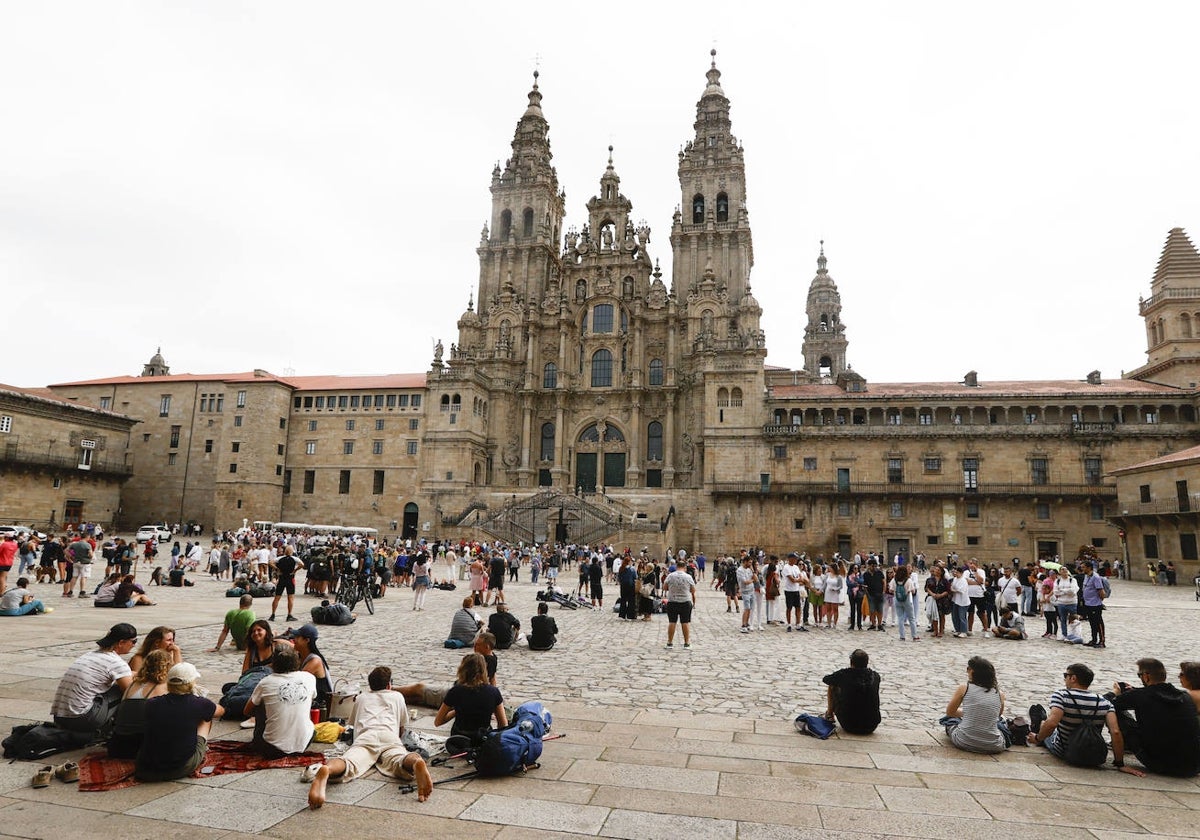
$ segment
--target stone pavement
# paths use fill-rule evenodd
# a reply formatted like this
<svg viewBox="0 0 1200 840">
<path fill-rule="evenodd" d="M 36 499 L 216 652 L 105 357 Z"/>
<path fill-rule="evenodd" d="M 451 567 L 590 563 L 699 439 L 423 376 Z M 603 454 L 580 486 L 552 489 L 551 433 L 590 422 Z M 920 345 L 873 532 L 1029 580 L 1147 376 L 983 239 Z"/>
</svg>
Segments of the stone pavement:
<svg viewBox="0 0 1200 840">
<path fill-rule="evenodd" d="M 56 781 L 47 789 L 31 789 L 32 762 L 0 763 L 0 835 L 18 837 L 161 838 L 354 836 L 524 838 L 578 835 L 629 838 L 827 838 L 872 836 L 937 838 L 1085 836 L 1107 840 L 1146 835 L 1200 837 L 1200 783 L 1183 780 L 1069 768 L 1038 749 L 1014 748 L 1000 756 L 976 756 L 952 749 L 936 723 L 971 654 L 992 658 L 1012 710 L 1047 700 L 1066 664 L 1080 660 L 1094 668 L 1103 691 L 1119 678 L 1136 683 L 1134 662 L 1140 655 L 1158 656 L 1174 678 L 1178 661 L 1199 656 L 1194 590 L 1117 582 L 1108 618 L 1108 649 L 1094 650 L 1034 638 L 1021 643 L 979 638 L 899 642 L 895 633 L 832 631 L 787 634 L 779 627 L 743 636 L 720 594 L 702 586 L 692 650 L 665 650 L 665 618 L 627 624 L 605 611 L 551 610 L 562 632 L 554 651 L 500 651 L 500 682 L 507 701 L 544 700 L 564 738 L 546 744 L 541 766 L 524 777 L 440 785 L 423 805 L 376 773 L 347 785 L 331 785 L 328 805 L 309 813 L 297 770 L 270 770 L 86 794 Z M 0 733 L 18 723 L 45 719 L 59 675 L 116 620 L 131 620 L 143 634 L 158 623 L 175 627 L 178 642 L 212 689 L 238 676 L 240 653 L 209 654 L 231 600 L 223 598 L 224 585 L 199 576 L 194 589 L 151 588 L 160 605 L 120 613 L 57 597 L 53 586 L 35 587 L 56 610 L 52 616 L 0 619 Z M 430 592 L 424 612 L 412 612 L 410 591 L 395 589 L 349 628 L 321 628 L 320 645 L 336 675 L 360 675 L 378 663 L 392 666 L 397 680 L 449 681 L 461 654 L 440 647 L 452 613 L 466 592 Z M 883 679 L 885 724 L 870 738 L 838 735 L 824 743 L 795 734 L 791 721 L 798 712 L 823 710 L 822 675 L 846 664 L 852 648 L 866 648 Z M 523 569 L 521 583 L 506 588 L 514 612 L 526 626 L 537 605 Z M 217 723 L 212 737 L 248 737 L 232 723 Z M 314 599 L 297 596 L 297 615 L 306 617 Z M 431 712 L 424 710 L 416 728 L 432 728 Z M 434 772 L 435 781 L 461 771 L 459 767 Z M 1032 636 L 1041 635 L 1040 621 L 1029 619 Z M 617 588 L 606 584 L 609 607 Z"/>
</svg>

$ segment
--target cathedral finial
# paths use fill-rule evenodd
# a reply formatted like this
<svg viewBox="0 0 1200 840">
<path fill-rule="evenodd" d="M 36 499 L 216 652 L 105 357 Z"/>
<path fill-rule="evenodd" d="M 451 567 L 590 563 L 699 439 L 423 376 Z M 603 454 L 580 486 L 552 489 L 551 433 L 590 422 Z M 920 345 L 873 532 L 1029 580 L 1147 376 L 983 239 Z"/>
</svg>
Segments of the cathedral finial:
<svg viewBox="0 0 1200 840">
<path fill-rule="evenodd" d="M 820 250 L 817 262 L 818 266 L 818 273 L 825 273 L 826 271 L 827 261 L 824 253 L 823 244 L 823 238 L 820 242 Z"/>
<path fill-rule="evenodd" d="M 714 70 L 716 67 L 715 61 L 715 57 L 717 53 L 715 47 L 710 50 L 711 60 L 712 58 L 711 65 Z"/>
<path fill-rule="evenodd" d="M 611 143 L 608 147 L 608 154 L 609 152 L 608 161 L 608 165 L 611 169 L 613 165 L 613 152 L 614 148 Z"/>
</svg>

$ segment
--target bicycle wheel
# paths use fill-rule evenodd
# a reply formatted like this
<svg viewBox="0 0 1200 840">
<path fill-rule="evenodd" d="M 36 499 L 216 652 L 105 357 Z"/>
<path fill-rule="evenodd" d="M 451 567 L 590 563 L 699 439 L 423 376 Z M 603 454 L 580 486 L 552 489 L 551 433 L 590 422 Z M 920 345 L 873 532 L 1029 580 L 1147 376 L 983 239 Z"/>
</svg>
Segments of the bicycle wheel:
<svg viewBox="0 0 1200 840">
<path fill-rule="evenodd" d="M 354 582 L 348 580 L 343 582 L 338 595 L 338 601 L 346 606 L 349 610 L 353 611 L 360 598 L 360 593 L 358 585 Z"/>
<path fill-rule="evenodd" d="M 364 603 L 370 615 L 374 615 L 374 599 L 371 592 L 372 586 L 368 583 L 360 586 Z"/>
</svg>

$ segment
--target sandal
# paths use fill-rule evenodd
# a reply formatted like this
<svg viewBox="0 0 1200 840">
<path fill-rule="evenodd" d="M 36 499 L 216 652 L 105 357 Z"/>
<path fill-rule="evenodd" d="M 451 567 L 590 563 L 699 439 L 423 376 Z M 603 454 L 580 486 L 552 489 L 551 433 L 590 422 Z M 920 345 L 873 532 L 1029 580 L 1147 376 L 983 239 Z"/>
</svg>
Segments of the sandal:
<svg viewBox="0 0 1200 840">
<path fill-rule="evenodd" d="M 79 767 L 77 763 L 73 762 L 67 762 L 54 768 L 54 776 L 63 783 L 74 783 L 79 781 Z"/>
<path fill-rule="evenodd" d="M 37 771 L 32 778 L 32 788 L 43 788 L 48 787 L 54 774 L 54 768 L 47 764 Z"/>
</svg>

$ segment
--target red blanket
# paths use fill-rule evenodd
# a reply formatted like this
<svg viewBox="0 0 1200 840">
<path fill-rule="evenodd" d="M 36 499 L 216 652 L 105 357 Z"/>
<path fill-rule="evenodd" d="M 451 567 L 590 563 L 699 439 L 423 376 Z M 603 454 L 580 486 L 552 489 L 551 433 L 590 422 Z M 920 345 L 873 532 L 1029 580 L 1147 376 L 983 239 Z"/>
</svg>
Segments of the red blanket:
<svg viewBox="0 0 1200 840">
<path fill-rule="evenodd" d="M 252 751 L 249 743 L 240 741 L 213 741 L 208 744 L 208 750 L 204 764 L 192 775 L 198 777 L 245 772 L 262 769 L 302 767 L 315 763 L 324 763 L 324 754 L 307 752 L 275 759 L 267 759 Z M 79 789 L 83 791 L 105 791 L 125 788 L 138 783 L 134 776 L 135 764 L 133 760 L 110 758 L 103 753 L 91 753 L 80 759 Z"/>
</svg>

